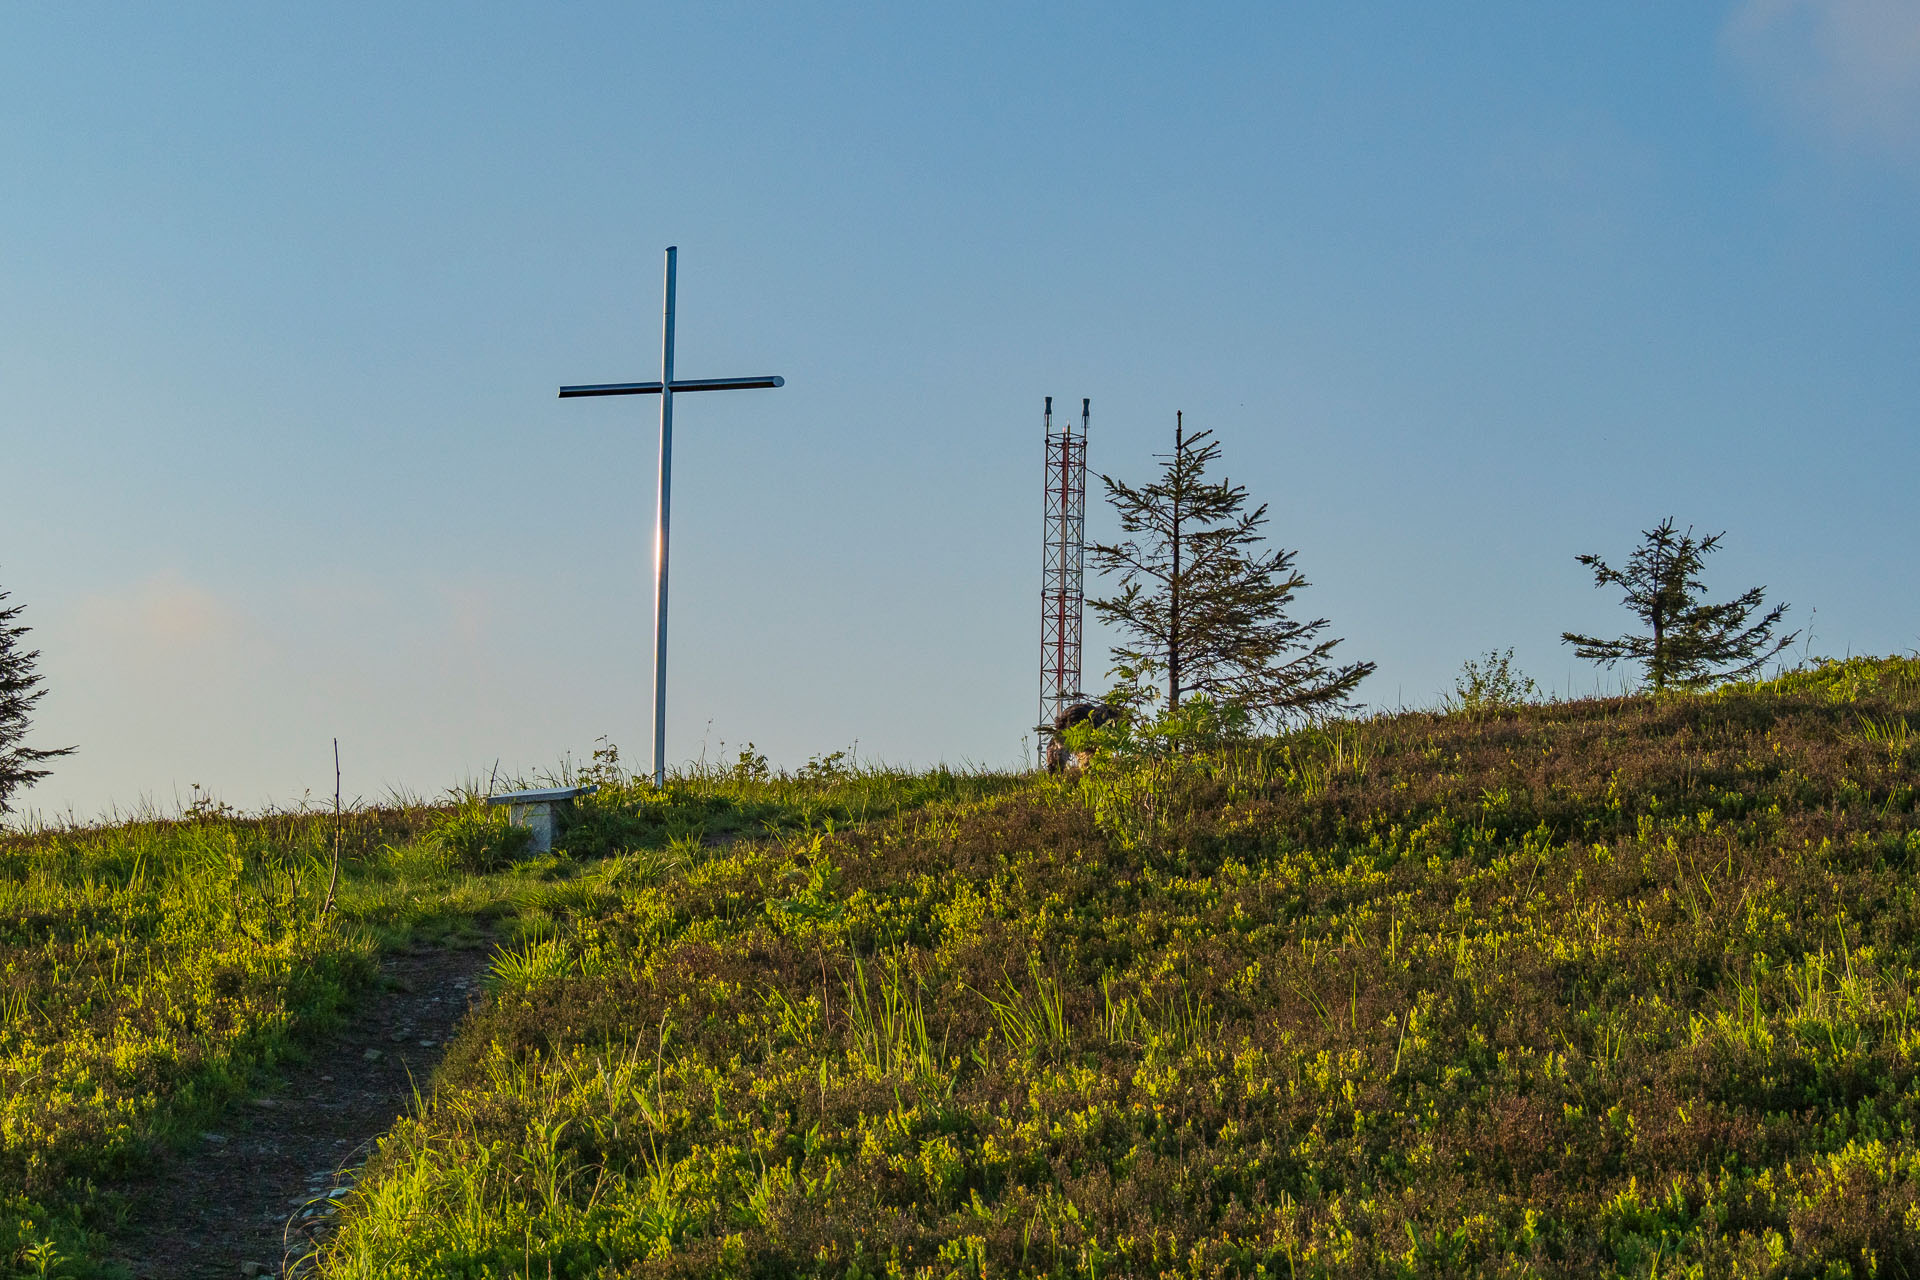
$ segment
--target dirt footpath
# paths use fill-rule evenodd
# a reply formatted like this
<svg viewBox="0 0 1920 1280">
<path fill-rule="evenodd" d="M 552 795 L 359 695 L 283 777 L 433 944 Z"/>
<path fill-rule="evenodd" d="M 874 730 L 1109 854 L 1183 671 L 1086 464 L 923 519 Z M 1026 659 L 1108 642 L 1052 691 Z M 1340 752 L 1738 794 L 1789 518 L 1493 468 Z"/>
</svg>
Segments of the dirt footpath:
<svg viewBox="0 0 1920 1280">
<path fill-rule="evenodd" d="M 234 1108 L 219 1128 L 207 1132 L 188 1150 L 167 1156 L 136 1199 L 128 1225 L 118 1236 L 115 1254 L 139 1280 L 233 1280 L 247 1276 L 279 1276 L 328 1232 L 331 1204 L 351 1186 L 353 1172 L 378 1140 L 411 1107 L 416 1085 L 423 1094 L 448 1039 L 476 996 L 494 947 L 489 944 L 459 949 L 426 949 L 390 954 L 381 962 L 383 980 L 350 1016 L 350 1021 L 285 1072 L 284 1085 Z"/>
</svg>

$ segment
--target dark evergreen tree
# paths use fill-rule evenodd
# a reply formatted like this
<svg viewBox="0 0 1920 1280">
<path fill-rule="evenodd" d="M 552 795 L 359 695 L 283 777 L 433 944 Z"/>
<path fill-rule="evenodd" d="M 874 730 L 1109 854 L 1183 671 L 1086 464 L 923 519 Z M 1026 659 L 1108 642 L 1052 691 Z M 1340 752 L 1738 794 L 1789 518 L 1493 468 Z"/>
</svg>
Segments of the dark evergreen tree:
<svg viewBox="0 0 1920 1280">
<path fill-rule="evenodd" d="M 1206 479 L 1206 471 L 1220 452 L 1210 430 L 1186 437 L 1182 415 L 1177 415 L 1175 447 L 1156 482 L 1138 489 L 1102 475 L 1108 501 L 1118 513 L 1125 542 L 1091 546 L 1095 566 L 1103 575 L 1118 575 L 1119 595 L 1090 601 L 1098 616 L 1120 626 L 1131 638 L 1114 649 L 1116 672 L 1139 688 L 1164 677 L 1166 710 L 1175 711 L 1185 695 L 1204 694 L 1270 721 L 1345 707 L 1353 690 L 1375 667 L 1370 662 L 1335 665 L 1329 657 L 1340 640 L 1321 638 L 1328 620 L 1294 621 L 1287 614 L 1296 592 L 1310 584 L 1294 567 L 1295 552 L 1263 549 L 1266 504 L 1247 512 L 1245 487 Z"/>
<path fill-rule="evenodd" d="M 1566 631 L 1562 642 L 1574 645 L 1579 656 L 1609 667 L 1621 660 L 1641 662 L 1652 689 L 1697 689 L 1724 680 L 1750 678 L 1797 637 L 1797 631 L 1777 638 L 1774 634 L 1790 606 L 1779 603 L 1756 621 L 1749 621 L 1764 604 L 1764 587 L 1755 587 L 1719 605 L 1700 602 L 1705 588 L 1699 577 L 1706 556 L 1719 548 L 1722 533 L 1696 540 L 1690 528 L 1681 534 L 1670 516 L 1654 529 L 1643 531 L 1643 543 L 1622 571 L 1614 569 L 1596 555 L 1579 555 L 1578 562 L 1594 570 L 1596 587 L 1616 586 L 1625 591 L 1625 605 L 1649 631 L 1607 640 Z"/>
<path fill-rule="evenodd" d="M 75 748 L 35 749 L 24 746 L 32 708 L 45 693 L 35 668 L 38 651 L 24 648 L 24 638 L 30 629 L 17 621 L 23 606 L 0 607 L 0 816 L 10 812 L 9 797 L 16 791 L 47 775 L 48 770 L 34 766 L 71 753 Z M 8 593 L 0 591 L 0 603 L 8 599 Z"/>
</svg>

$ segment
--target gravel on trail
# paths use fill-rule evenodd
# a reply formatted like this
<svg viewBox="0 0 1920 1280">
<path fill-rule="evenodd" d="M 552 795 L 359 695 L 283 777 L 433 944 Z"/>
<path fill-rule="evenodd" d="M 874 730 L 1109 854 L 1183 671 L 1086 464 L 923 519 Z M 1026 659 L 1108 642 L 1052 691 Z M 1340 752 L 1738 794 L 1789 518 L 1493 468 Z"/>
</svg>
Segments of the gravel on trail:
<svg viewBox="0 0 1920 1280">
<path fill-rule="evenodd" d="M 422 1095 L 459 1022 L 479 997 L 480 984 L 494 947 L 489 943 L 453 948 L 420 948 L 389 953 L 381 962 L 381 980 L 334 1031 L 308 1048 L 306 1059 L 288 1064 L 276 1088 L 231 1107 L 226 1117 L 183 1150 L 164 1153 L 153 1173 L 119 1189 L 132 1201 L 127 1224 L 116 1236 L 114 1255 L 139 1280 L 225 1280 L 283 1276 L 328 1233 L 336 1203 L 350 1191 L 355 1170 L 394 1122 L 408 1113 L 417 1087 Z"/>
</svg>

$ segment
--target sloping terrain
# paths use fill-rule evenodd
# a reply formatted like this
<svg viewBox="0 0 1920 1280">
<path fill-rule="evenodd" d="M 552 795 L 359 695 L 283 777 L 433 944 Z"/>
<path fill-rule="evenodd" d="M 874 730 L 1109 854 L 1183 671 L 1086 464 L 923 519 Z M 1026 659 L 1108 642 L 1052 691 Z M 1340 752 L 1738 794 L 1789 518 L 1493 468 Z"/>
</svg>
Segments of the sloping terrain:
<svg viewBox="0 0 1920 1280">
<path fill-rule="evenodd" d="M 339 1189 L 329 1234 L 298 1220 L 290 1242 L 327 1276 L 689 1275 L 1904 1275 L 1920 1272 L 1916 1056 L 1917 663 L 1856 660 L 1713 696 L 1580 702 L 1455 716 L 1409 714 L 1162 758 L 1111 750 L 1079 781 L 861 773 L 824 759 L 805 777 L 769 778 L 757 760 L 657 793 L 611 776 L 555 857 L 518 861 L 495 816 L 475 807 L 349 815 L 338 909 L 322 911 L 333 827 L 325 815 L 239 820 L 220 814 L 0 840 L 0 1275 L 221 1274 L 301 1198 Z M 470 968 L 490 956 L 484 991 L 415 1114 L 378 1138 L 396 1108 L 373 1075 L 338 1069 L 406 1041 L 429 1061 L 460 1010 L 373 980 Z"/>
<path fill-rule="evenodd" d="M 329 1276 L 709 1275 L 1908 1275 L 1920 1270 L 1920 1147 L 1916 766 L 1909 725 L 1920 698 L 1915 664 L 1856 662 L 1717 696 L 1575 702 L 1476 716 L 1407 714 L 1167 760 L 1105 758 L 1085 781 L 1037 781 L 1018 793 L 707 851 L 675 869 L 644 859 L 497 961 L 495 995 L 456 1041 L 425 1111 L 390 1134 L 360 1181 L 322 1263 Z"/>
<path fill-rule="evenodd" d="M 149 1165 L 156 1150 L 212 1119 L 267 1081 L 306 1036 L 332 1025 L 372 972 L 372 940 L 319 919 L 332 833 L 309 818 L 288 815 L 246 822 L 204 812 L 184 821 L 145 821 L 0 838 L 0 1275 L 89 1275 L 104 1246 L 99 1233 L 128 1209 L 121 1185 Z M 419 828 L 416 815 L 368 811 L 343 824 L 343 852 L 352 858 Z"/>
<path fill-rule="evenodd" d="M 355 999 L 340 1026 L 313 1038 L 298 1061 L 285 1066 L 282 1081 L 217 1118 L 221 1128 L 204 1131 L 179 1150 L 159 1150 L 153 1167 L 121 1188 L 129 1207 L 108 1251 L 137 1280 L 226 1280 L 250 1274 L 276 1275 L 296 1268 L 330 1232 L 339 1206 L 372 1142 L 409 1111 L 474 995 L 491 946 L 475 945 L 395 949 L 379 959 L 379 980 Z"/>
<path fill-rule="evenodd" d="M 560 921 L 618 910 L 625 878 L 656 873 L 740 834 L 830 826 L 1013 785 L 1009 778 L 851 768 L 843 752 L 818 759 L 795 775 L 772 775 L 751 751 L 729 770 L 689 771 L 660 792 L 626 777 L 607 748 L 592 766 L 602 787 L 564 836 L 569 852 L 526 858 L 523 834 L 474 797 L 450 805 L 240 816 L 207 802 L 175 818 L 0 834 L 0 1277 L 100 1277 L 277 1274 L 332 1225 L 308 1203 L 321 1194 L 339 1207 L 366 1152 L 422 1088 L 500 939 L 548 937 Z"/>
</svg>

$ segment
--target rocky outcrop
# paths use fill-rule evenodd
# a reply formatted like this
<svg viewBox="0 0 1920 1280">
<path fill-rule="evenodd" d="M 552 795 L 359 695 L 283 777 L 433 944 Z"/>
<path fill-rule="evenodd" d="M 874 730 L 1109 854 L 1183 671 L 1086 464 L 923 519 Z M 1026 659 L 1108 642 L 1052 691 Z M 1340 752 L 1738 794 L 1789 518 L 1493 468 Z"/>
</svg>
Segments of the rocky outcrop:
<svg viewBox="0 0 1920 1280">
<path fill-rule="evenodd" d="M 1070 752 L 1064 741 L 1064 731 L 1085 723 L 1097 729 L 1119 721 L 1121 710 L 1105 703 L 1076 702 L 1057 714 L 1049 731 L 1050 735 L 1047 750 L 1047 768 L 1050 773 L 1077 772 L 1085 767 L 1091 758 L 1091 751 Z"/>
</svg>

